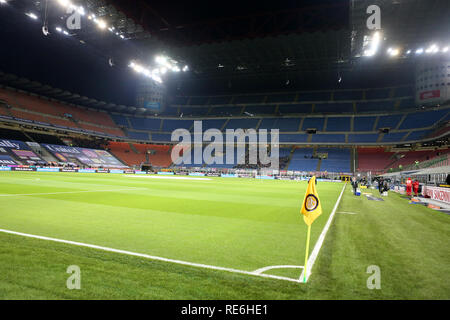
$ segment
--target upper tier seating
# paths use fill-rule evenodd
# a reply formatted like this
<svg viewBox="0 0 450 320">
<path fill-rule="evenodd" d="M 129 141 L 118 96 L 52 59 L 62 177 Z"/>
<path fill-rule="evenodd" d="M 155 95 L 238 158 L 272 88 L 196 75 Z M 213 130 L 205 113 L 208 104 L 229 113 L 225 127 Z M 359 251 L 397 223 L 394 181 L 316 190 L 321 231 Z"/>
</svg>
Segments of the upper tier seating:
<svg viewBox="0 0 450 320">
<path fill-rule="evenodd" d="M 66 127 L 76 129 L 82 129 L 115 136 L 124 136 L 124 134 L 117 126 L 109 114 L 105 112 L 66 105 L 55 101 L 51 101 L 24 93 L 12 91 L 4 89 L 0 89 L 0 100 L 4 101 L 13 108 L 9 109 L 4 115 L 10 115 L 19 119 L 30 120 L 40 123 Z"/>
</svg>

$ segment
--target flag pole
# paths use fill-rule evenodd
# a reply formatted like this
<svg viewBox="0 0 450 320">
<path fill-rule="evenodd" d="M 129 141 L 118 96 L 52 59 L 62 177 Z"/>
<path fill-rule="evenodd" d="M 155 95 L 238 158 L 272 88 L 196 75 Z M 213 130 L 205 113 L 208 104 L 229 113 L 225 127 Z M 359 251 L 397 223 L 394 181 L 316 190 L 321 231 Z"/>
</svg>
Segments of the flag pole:
<svg viewBox="0 0 450 320">
<path fill-rule="evenodd" d="M 304 277 L 303 282 L 306 283 L 307 275 L 307 264 L 309 251 L 310 235 L 311 225 L 308 225 L 307 237 L 306 246 L 305 258 L 304 269 Z"/>
</svg>

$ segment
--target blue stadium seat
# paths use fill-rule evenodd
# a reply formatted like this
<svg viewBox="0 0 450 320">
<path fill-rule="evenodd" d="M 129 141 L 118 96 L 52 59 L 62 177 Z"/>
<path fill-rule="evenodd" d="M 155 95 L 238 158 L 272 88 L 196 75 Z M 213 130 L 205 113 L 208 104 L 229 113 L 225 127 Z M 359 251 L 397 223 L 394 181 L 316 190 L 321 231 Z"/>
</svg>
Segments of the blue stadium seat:
<svg viewBox="0 0 450 320">
<path fill-rule="evenodd" d="M 244 110 L 244 112 L 247 112 L 252 114 L 271 115 L 275 114 L 275 110 L 276 106 L 272 105 L 261 105 L 259 106 L 246 106 Z"/>
<path fill-rule="evenodd" d="M 347 173 L 350 172 L 350 166 L 351 156 L 350 149 L 325 148 L 320 148 L 316 151 L 319 153 L 328 153 L 328 159 L 322 159 L 320 169 L 321 171 L 338 172 L 343 172 Z"/>
<path fill-rule="evenodd" d="M 193 120 L 182 120 L 165 119 L 163 122 L 162 131 L 165 132 L 171 132 L 179 128 L 187 129 L 189 130 L 193 124 Z"/>
<path fill-rule="evenodd" d="M 183 116 L 194 116 L 192 117 L 199 116 L 204 116 L 208 114 L 209 108 L 210 107 L 181 107 L 180 110 L 180 115 L 183 114 Z"/>
<path fill-rule="evenodd" d="M 296 94 L 271 94 L 273 95 L 268 95 L 267 100 L 266 102 L 273 103 L 279 103 L 294 102 L 295 100 Z"/>
<path fill-rule="evenodd" d="M 256 129 L 256 127 L 259 121 L 259 119 L 253 118 L 246 118 L 242 119 L 230 119 L 228 123 L 227 124 L 225 129 L 249 129 L 251 128 Z"/>
<path fill-rule="evenodd" d="M 398 115 L 380 116 L 379 119 L 377 126 L 377 130 L 380 128 L 388 128 L 395 129 L 401 119 L 403 115 L 399 114 Z"/>
<path fill-rule="evenodd" d="M 376 117 L 371 117 L 373 116 L 369 117 L 355 117 L 354 120 L 354 126 L 353 130 L 356 132 L 361 131 L 372 131 L 376 120 Z"/>
<path fill-rule="evenodd" d="M 434 125 L 439 121 L 447 114 L 448 110 L 444 109 L 444 110 L 429 111 L 423 112 L 412 113 L 407 116 L 401 125 L 399 129 L 412 129 L 429 127 Z"/>
<path fill-rule="evenodd" d="M 327 121 L 326 131 L 350 131 L 350 122 L 351 118 L 347 117 L 329 117 Z"/>
<path fill-rule="evenodd" d="M 312 134 L 312 138 L 311 142 L 331 142 L 335 143 L 337 142 L 344 143 L 345 141 L 345 135 L 343 134 L 314 134 L 313 136 Z"/>
<path fill-rule="evenodd" d="M 140 132 L 128 131 L 128 136 L 133 139 L 142 140 L 149 140 L 149 136 L 147 132 Z"/>
<path fill-rule="evenodd" d="M 409 142 L 416 141 L 420 140 L 424 138 L 428 135 L 434 131 L 432 130 L 422 130 L 418 131 L 414 131 L 409 134 L 405 139 L 405 142 Z"/>
<path fill-rule="evenodd" d="M 115 123 L 120 126 L 123 126 L 127 128 L 129 127 L 128 120 L 127 122 L 127 117 L 123 115 L 111 114 L 110 114 Z"/>
<path fill-rule="evenodd" d="M 289 156 L 291 152 L 291 148 L 279 148 L 279 156 L 280 158 Z"/>
<path fill-rule="evenodd" d="M 218 129 L 221 130 L 221 129 L 225 123 L 226 120 L 224 119 L 206 119 L 202 121 L 203 131 L 214 128 L 214 129 Z"/>
<path fill-rule="evenodd" d="M 288 114 L 290 114 L 311 113 L 312 111 L 312 104 L 285 104 L 279 106 L 279 113 L 283 115 Z"/>
<path fill-rule="evenodd" d="M 308 135 L 306 134 L 281 134 L 280 133 L 279 138 L 280 143 L 295 143 L 306 142 L 308 137 Z"/>
<path fill-rule="evenodd" d="M 311 159 L 311 157 L 313 153 L 313 149 L 311 148 L 297 148 L 294 152 L 288 168 L 288 170 L 307 171 L 315 171 L 317 167 L 318 163 L 318 159 Z"/>
<path fill-rule="evenodd" d="M 215 107 L 211 108 L 209 115 L 220 116 L 237 116 L 241 114 L 242 108 L 243 107 L 233 106 L 222 106 L 218 107 Z"/>
<path fill-rule="evenodd" d="M 151 136 L 151 141 L 158 142 L 170 142 L 171 140 L 171 134 L 164 134 L 152 133 Z"/>
<path fill-rule="evenodd" d="M 379 134 L 349 134 L 348 137 L 348 142 L 351 143 L 376 143 L 379 136 Z"/>
<path fill-rule="evenodd" d="M 159 131 L 160 127 L 161 121 L 160 119 L 140 118 L 135 117 L 131 117 L 129 118 L 133 129 L 142 130 L 155 131 Z"/>
<path fill-rule="evenodd" d="M 263 119 L 260 125 L 259 129 L 268 129 L 266 130 L 275 129 L 279 129 L 281 133 L 282 132 L 296 132 L 298 131 L 301 119 L 299 118 L 263 118 Z"/>
<path fill-rule="evenodd" d="M 317 113 L 352 113 L 353 111 L 353 104 L 351 103 L 338 103 L 333 102 L 329 103 L 320 103 L 315 105 L 314 112 Z"/>
<path fill-rule="evenodd" d="M 382 142 L 401 142 L 403 138 L 406 134 L 406 132 L 396 132 L 398 133 L 393 133 L 385 134 L 382 139 Z"/>
<path fill-rule="evenodd" d="M 321 131 L 323 130 L 324 122 L 324 118 L 305 118 L 304 122 L 303 123 L 302 130 L 311 129 L 318 129 L 316 130 Z"/>
</svg>

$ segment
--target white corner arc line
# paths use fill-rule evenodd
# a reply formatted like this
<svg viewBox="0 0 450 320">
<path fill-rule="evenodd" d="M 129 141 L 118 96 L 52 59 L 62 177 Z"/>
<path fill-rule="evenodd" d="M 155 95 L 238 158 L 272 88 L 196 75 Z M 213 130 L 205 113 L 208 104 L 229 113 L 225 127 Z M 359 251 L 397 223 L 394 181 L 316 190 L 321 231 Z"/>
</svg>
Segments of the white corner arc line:
<svg viewBox="0 0 450 320">
<path fill-rule="evenodd" d="M 281 265 L 277 266 L 269 266 L 258 269 L 252 272 L 256 274 L 261 274 L 269 270 L 274 269 L 281 269 L 288 268 L 303 269 L 304 267 L 304 266 L 286 265 Z"/>
<path fill-rule="evenodd" d="M 306 279 L 306 283 L 311 275 L 311 271 L 314 264 L 317 258 L 319 252 L 323 244 L 326 235 L 340 202 L 343 194 L 346 187 L 347 183 L 345 183 L 332 211 L 328 219 L 326 224 L 321 233 L 307 262 Z M 304 268 L 300 276 L 299 280 L 300 282 L 303 278 L 304 280 L 305 272 Z"/>
<path fill-rule="evenodd" d="M 297 279 L 280 276 L 264 274 L 260 274 L 253 272 L 242 270 L 196 263 L 173 259 L 166 258 L 144 254 L 123 250 L 106 247 L 95 245 L 72 241 L 42 236 L 23 233 L 4 229 L 0 229 L 0 232 L 10 234 L 31 238 L 67 244 L 95 249 L 104 251 L 109 252 L 117 253 L 149 259 L 194 267 L 228 272 L 249 275 L 259 277 L 288 281 L 298 283 L 302 283 Z"/>
</svg>

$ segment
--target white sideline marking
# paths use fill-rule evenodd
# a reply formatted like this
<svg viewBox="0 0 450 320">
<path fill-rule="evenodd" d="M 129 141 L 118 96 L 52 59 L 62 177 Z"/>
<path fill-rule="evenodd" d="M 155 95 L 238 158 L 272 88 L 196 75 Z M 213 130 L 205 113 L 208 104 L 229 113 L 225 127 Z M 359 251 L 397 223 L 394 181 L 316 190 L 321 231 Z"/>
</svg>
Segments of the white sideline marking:
<svg viewBox="0 0 450 320">
<path fill-rule="evenodd" d="M 337 201 L 322 232 L 319 237 L 309 258 L 307 263 L 308 269 L 307 271 L 306 269 L 306 283 L 311 275 L 311 271 L 320 250 L 323 244 L 325 237 L 330 226 L 333 218 L 335 214 L 347 184 L 348 183 L 346 183 L 343 188 Z M 303 269 L 302 273 L 301 273 L 299 281 L 303 281 L 305 274 L 305 270 Z"/>
<path fill-rule="evenodd" d="M 344 214 L 355 215 L 359 213 L 347 212 L 336 212 L 340 214 Z"/>
<path fill-rule="evenodd" d="M 274 269 L 291 268 L 302 269 L 305 267 L 303 266 L 285 265 L 282 265 L 278 266 L 269 266 L 258 269 L 254 271 L 252 271 L 256 274 L 261 274 L 269 270 Z"/>
<path fill-rule="evenodd" d="M 207 178 L 203 178 L 183 177 L 167 176 L 161 175 L 163 176 L 155 175 L 125 175 L 125 177 L 139 178 L 154 179 L 164 179 L 183 180 L 192 180 L 209 181 L 213 179 Z"/>
<path fill-rule="evenodd" d="M 65 194 L 84 193 L 101 192 L 105 192 L 124 191 L 130 191 L 140 189 L 147 189 L 145 188 L 128 188 L 126 189 L 121 189 L 101 190 L 91 190 L 75 191 L 61 192 L 43 193 L 39 193 L 19 194 L 0 194 L 0 197 L 6 197 L 21 196 L 25 196 L 44 195 L 50 195 Z"/>
<path fill-rule="evenodd" d="M 209 265 L 189 262 L 144 254 L 123 250 L 116 249 L 95 245 L 78 242 L 47 237 L 23 233 L 2 229 L 0 229 L 0 232 L 21 236 L 31 238 L 50 241 L 68 244 L 111 252 L 155 260 L 190 266 L 195 267 L 229 272 L 250 275 L 260 277 L 282 280 L 299 283 L 300 281 L 297 279 L 273 275 L 263 274 L 256 273 L 259 269 L 253 272 L 235 269 Z"/>
</svg>

